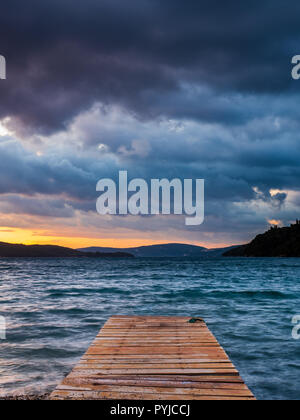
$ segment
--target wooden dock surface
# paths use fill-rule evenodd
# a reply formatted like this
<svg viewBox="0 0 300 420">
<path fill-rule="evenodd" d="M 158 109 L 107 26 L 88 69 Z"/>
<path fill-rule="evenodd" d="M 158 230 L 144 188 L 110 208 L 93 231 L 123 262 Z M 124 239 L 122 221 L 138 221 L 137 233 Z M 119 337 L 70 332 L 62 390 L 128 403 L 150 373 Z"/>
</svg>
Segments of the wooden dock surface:
<svg viewBox="0 0 300 420">
<path fill-rule="evenodd" d="M 254 396 L 244 383 L 235 367 L 208 328 L 203 320 L 189 324 L 190 318 L 184 317 L 156 317 L 114 316 L 109 319 L 79 363 L 51 395 L 51 399 L 88 399 L 111 400 L 255 400 Z"/>
</svg>

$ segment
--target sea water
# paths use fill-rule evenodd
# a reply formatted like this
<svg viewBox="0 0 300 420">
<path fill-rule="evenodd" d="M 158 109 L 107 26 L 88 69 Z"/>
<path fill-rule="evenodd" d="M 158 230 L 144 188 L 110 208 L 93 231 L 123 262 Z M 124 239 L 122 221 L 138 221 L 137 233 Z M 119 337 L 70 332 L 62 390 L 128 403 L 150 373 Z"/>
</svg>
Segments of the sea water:
<svg viewBox="0 0 300 420">
<path fill-rule="evenodd" d="M 112 315 L 180 315 L 203 317 L 240 372 L 242 377 L 258 399 L 300 399 L 300 341 L 292 337 L 292 318 L 300 314 L 300 259 L 180 259 L 176 258 L 130 259 L 105 259 L 84 258 L 80 259 L 0 259 L 0 315 L 6 324 L 6 340 L 0 339 L 0 395 L 46 392 L 53 389 L 72 368 L 86 350 L 106 320 Z"/>
</svg>

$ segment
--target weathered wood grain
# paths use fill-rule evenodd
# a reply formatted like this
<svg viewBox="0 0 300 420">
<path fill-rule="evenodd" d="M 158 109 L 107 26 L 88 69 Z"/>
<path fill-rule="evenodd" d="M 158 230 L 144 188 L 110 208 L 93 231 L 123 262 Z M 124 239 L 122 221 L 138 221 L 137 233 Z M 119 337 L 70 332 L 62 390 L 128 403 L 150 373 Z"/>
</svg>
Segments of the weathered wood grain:
<svg viewBox="0 0 300 420">
<path fill-rule="evenodd" d="M 66 377 L 51 395 L 52 399 L 146 400 L 255 400 L 254 396 L 241 379 L 238 372 L 203 320 L 193 324 L 189 323 L 190 317 L 156 317 L 114 316 L 109 319 L 83 357 L 67 378 Z"/>
</svg>

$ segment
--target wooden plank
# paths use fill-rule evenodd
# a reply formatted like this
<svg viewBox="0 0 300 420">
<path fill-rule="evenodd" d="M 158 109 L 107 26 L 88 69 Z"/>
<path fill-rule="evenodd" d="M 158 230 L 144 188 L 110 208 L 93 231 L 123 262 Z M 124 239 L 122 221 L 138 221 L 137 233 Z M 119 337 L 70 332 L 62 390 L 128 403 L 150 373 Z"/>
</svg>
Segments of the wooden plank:
<svg viewBox="0 0 300 420">
<path fill-rule="evenodd" d="M 179 364 L 186 363 L 190 364 L 201 363 L 228 363 L 229 361 L 223 353 L 208 353 L 202 354 L 200 353 L 191 355 L 187 353 L 179 354 L 178 353 L 161 355 L 152 353 L 151 352 L 141 354 L 120 354 L 106 353 L 102 354 L 92 353 L 86 354 L 79 362 L 86 362 L 86 363 L 95 361 L 98 363 L 103 363 L 118 364 L 122 363 L 133 364 L 131 363 L 138 364 L 142 363 L 145 364 L 170 364 L 174 363 Z"/>
<path fill-rule="evenodd" d="M 160 348 L 165 349 L 168 343 L 159 344 L 155 343 L 139 343 L 141 344 L 131 343 L 119 343 L 115 344 L 105 343 L 99 343 L 91 345 L 89 349 L 105 349 L 114 350 L 115 347 L 120 348 L 120 344 L 122 347 L 124 349 L 139 348 L 137 349 L 151 347 L 155 346 L 155 348 Z M 210 342 L 192 343 L 188 343 L 169 343 L 168 348 L 172 348 L 171 349 L 179 347 L 181 349 L 188 349 L 195 348 L 200 349 L 198 348 L 206 347 L 219 348 L 218 343 Z"/>
<path fill-rule="evenodd" d="M 132 343 L 135 342 L 140 343 L 144 342 L 161 343 L 171 343 L 173 342 L 178 343 L 182 343 L 186 342 L 187 338 L 185 337 L 170 337 L 169 339 L 165 337 L 158 337 L 154 338 L 144 337 L 108 337 L 102 336 L 104 337 L 99 337 L 95 339 L 94 343 L 113 343 L 111 344 L 120 343 L 124 343 L 128 342 Z M 188 342 L 196 342 L 211 341 L 218 342 L 214 337 L 207 335 L 196 337 L 188 337 Z"/>
<path fill-rule="evenodd" d="M 158 374 L 181 374 L 185 375 L 214 374 L 238 374 L 237 370 L 231 369 L 198 369 L 155 369 L 102 369 L 96 366 L 92 368 L 93 367 L 87 366 L 80 366 L 76 368 L 76 370 L 85 369 L 96 370 L 103 374 L 109 375 L 111 374 L 116 375 L 131 374 L 135 375 Z"/>
<path fill-rule="evenodd" d="M 100 373 L 93 370 L 78 370 L 74 369 L 68 377 L 82 377 L 107 380 L 113 379 L 111 380 L 148 381 L 158 381 L 162 382 L 169 381 L 183 381 L 184 383 L 189 382 L 212 382 L 216 383 L 243 384 L 243 380 L 237 375 L 224 375 L 222 376 L 214 374 L 215 375 L 186 375 L 188 376 L 182 375 L 141 375 L 104 375 Z"/>
<path fill-rule="evenodd" d="M 217 358 L 218 359 L 225 359 L 227 362 L 226 354 L 221 352 L 213 352 L 213 353 L 205 351 L 206 352 L 200 352 L 196 354 L 180 354 L 176 353 L 164 355 L 156 354 L 157 355 L 147 354 L 119 354 L 115 353 L 105 354 L 85 354 L 84 359 L 88 358 L 89 359 L 99 359 L 101 360 L 111 358 L 110 360 L 114 360 L 116 361 L 124 359 L 130 359 L 134 360 L 143 359 L 148 359 L 152 357 L 152 359 L 158 360 L 162 363 L 167 360 L 177 359 L 182 360 L 189 358 L 189 360 L 194 359 L 204 358 L 213 359 Z"/>
<path fill-rule="evenodd" d="M 88 361 L 80 361 L 77 366 L 80 367 L 84 366 L 86 367 L 102 369 L 106 370 L 111 369 L 156 369 L 154 370 L 161 369 L 167 370 L 170 369 L 206 369 L 230 369 L 235 371 L 235 367 L 230 363 L 194 363 L 165 363 L 161 364 L 161 363 L 156 364 L 152 363 L 134 363 L 122 364 L 118 363 L 112 364 L 105 364 L 98 361 L 90 360 Z"/>
<path fill-rule="evenodd" d="M 229 389 L 201 388 L 194 388 L 176 387 L 172 388 L 156 387 L 132 386 L 110 385 L 93 385 L 87 384 L 78 386 L 76 383 L 75 386 L 68 385 L 64 383 L 56 388 L 58 391 L 62 390 L 79 391 L 77 390 L 88 391 L 115 392 L 122 393 L 132 393 L 153 394 L 168 394 L 172 393 L 175 395 L 183 395 L 190 396 L 188 395 L 211 396 L 227 396 L 252 397 L 251 393 L 248 389 L 244 390 L 238 389 Z"/>
<path fill-rule="evenodd" d="M 219 349 L 216 347 L 188 347 L 184 348 L 178 347 L 159 348 L 155 347 L 129 347 L 125 348 L 121 347 L 116 349 L 112 348 L 90 348 L 87 353 L 90 355 L 94 354 L 105 355 L 113 355 L 115 351 L 115 353 L 121 355 L 156 355 L 160 354 L 169 355 L 200 355 L 204 352 L 205 354 L 209 353 L 209 349 Z M 212 352 L 209 354 L 220 354 L 218 351 Z"/>
<path fill-rule="evenodd" d="M 212 379 L 210 378 L 211 382 L 199 381 L 192 382 L 192 377 L 190 381 L 171 380 L 173 379 L 165 380 L 155 380 L 157 379 L 149 380 L 148 378 L 143 380 L 139 379 L 123 379 L 108 377 L 102 377 L 100 378 L 91 376 L 81 375 L 73 373 L 74 374 L 68 376 L 68 378 L 64 379 L 62 383 L 64 385 L 78 386 L 87 385 L 115 385 L 134 386 L 153 387 L 157 387 L 174 388 L 179 387 L 183 388 L 218 389 L 244 390 L 248 390 L 247 386 L 243 383 L 217 382 L 212 382 Z"/>
<path fill-rule="evenodd" d="M 254 396 L 241 379 L 238 372 L 216 339 L 203 321 L 191 324 L 188 317 L 160 317 L 116 316 L 110 318 L 80 361 L 70 374 L 62 382 L 52 394 L 51 399 L 79 399 L 150 400 L 255 400 Z"/>
</svg>

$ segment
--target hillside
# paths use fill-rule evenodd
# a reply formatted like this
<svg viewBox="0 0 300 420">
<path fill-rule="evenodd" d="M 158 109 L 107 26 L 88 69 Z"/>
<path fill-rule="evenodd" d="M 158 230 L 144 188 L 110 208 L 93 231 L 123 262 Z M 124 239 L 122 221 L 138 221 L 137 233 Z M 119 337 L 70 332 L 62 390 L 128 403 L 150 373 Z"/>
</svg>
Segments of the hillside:
<svg viewBox="0 0 300 420">
<path fill-rule="evenodd" d="M 192 257 L 203 258 L 220 257 L 227 250 L 233 248 L 209 249 L 198 246 L 186 244 L 164 244 L 160 245 L 155 245 L 132 248 L 120 249 L 122 248 L 110 248 L 94 247 L 79 249 L 79 251 L 84 252 L 128 252 L 132 254 L 136 257 L 141 257 L 145 258 L 154 257 L 179 257 L 177 258 Z"/>
<path fill-rule="evenodd" d="M 47 245 L 32 245 L 12 244 L 0 242 L 0 258 L 11 257 L 25 257 L 29 258 L 42 257 L 67 258 L 78 257 L 110 258 L 127 257 L 134 257 L 131 254 L 122 252 L 102 253 L 97 252 L 93 253 L 88 253 L 82 252 L 69 248 L 57 246 Z"/>
<path fill-rule="evenodd" d="M 253 241 L 248 244 L 233 249 L 224 253 L 224 257 L 300 257 L 300 224 L 298 220 L 297 223 L 288 227 L 279 228 L 277 227 L 273 227 L 263 234 L 258 235 Z"/>
</svg>

